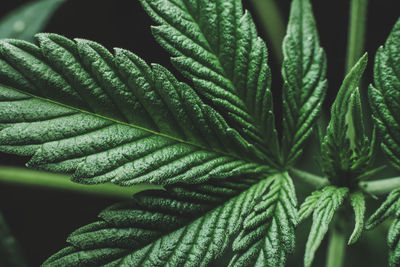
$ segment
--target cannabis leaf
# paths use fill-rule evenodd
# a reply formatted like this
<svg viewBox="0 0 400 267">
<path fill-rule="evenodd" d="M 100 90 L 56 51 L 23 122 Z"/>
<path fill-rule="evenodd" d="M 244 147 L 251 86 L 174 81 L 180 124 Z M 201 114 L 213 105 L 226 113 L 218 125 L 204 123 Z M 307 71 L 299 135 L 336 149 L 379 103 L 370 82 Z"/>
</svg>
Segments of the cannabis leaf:
<svg viewBox="0 0 400 267">
<path fill-rule="evenodd" d="M 396 211 L 400 209 L 400 188 L 395 190 L 394 190 L 388 195 L 386 199 L 381 205 L 377 211 L 369 218 L 366 224 L 366 229 L 370 229 L 374 228 L 380 224 L 385 220 L 396 213 Z"/>
<path fill-rule="evenodd" d="M 66 0 L 39 0 L 30 2 L 22 6 L 8 14 L 0 22 L 0 38 L 13 38 L 20 39 L 28 41 L 32 41 L 35 34 L 42 30 L 47 23 L 51 16 L 57 9 Z"/>
<path fill-rule="evenodd" d="M 206 266 L 221 255 L 229 244 L 229 239 L 237 230 L 245 214 L 264 193 L 273 180 L 274 176 L 259 181 L 241 176 L 221 181 L 211 180 L 201 185 L 166 186 L 166 191 L 149 191 L 140 193 L 134 196 L 133 200 L 112 206 L 104 211 L 99 215 L 101 220 L 84 227 L 71 234 L 68 241 L 71 245 L 51 257 L 45 262 L 43 266 L 122 266 Z"/>
<path fill-rule="evenodd" d="M 312 193 L 312 194 L 305 199 L 300 208 L 299 213 L 299 224 L 310 216 L 317 206 L 321 197 L 321 195 L 323 191 L 321 190 L 317 190 L 313 192 Z"/>
<path fill-rule="evenodd" d="M 358 240 L 361 235 L 361 234 L 364 229 L 364 220 L 366 207 L 365 204 L 365 198 L 364 194 L 360 191 L 358 191 L 350 194 L 349 199 L 350 197 L 350 203 L 354 211 L 355 217 L 355 227 L 352 234 L 351 235 L 348 242 L 349 245 L 354 243 Z"/>
<path fill-rule="evenodd" d="M 381 146 L 393 166 L 400 170 L 400 119 L 398 115 L 400 112 L 400 20 L 398 20 L 390 34 L 384 46 L 379 48 L 375 58 L 374 73 L 374 86 L 369 86 L 369 97 L 375 123 L 382 137 L 382 141 Z"/>
<path fill-rule="evenodd" d="M 310 2 L 307 0 L 294 0 L 292 3 L 289 22 L 286 36 L 283 43 L 284 60 L 283 62 L 282 73 L 284 81 L 283 94 L 283 104 L 284 112 L 283 125 L 284 129 L 283 138 L 283 148 L 286 165 L 291 165 L 294 161 L 302 152 L 302 147 L 305 141 L 312 132 L 312 127 L 319 115 L 322 104 L 325 96 L 327 84 L 326 77 L 326 57 L 324 51 L 320 46 L 317 32 Z"/>
<path fill-rule="evenodd" d="M 322 156 L 321 164 L 325 173 L 334 185 L 354 187 L 351 183 L 364 174 L 371 166 L 375 139 L 373 137 L 370 145 L 368 138 L 365 134 L 362 118 L 361 107 L 359 98 L 358 85 L 367 63 L 367 54 L 365 54 L 356 64 L 346 76 L 332 106 L 331 113 L 331 119 L 327 128 L 327 132 L 323 140 L 321 158 Z"/>
<path fill-rule="evenodd" d="M 193 82 L 196 92 L 214 107 L 221 115 L 249 149 L 253 150 L 257 156 L 275 168 L 279 170 L 279 151 L 272 109 L 272 99 L 270 89 L 270 70 L 267 64 L 267 50 L 263 41 L 259 38 L 254 24 L 248 12 L 243 13 L 241 1 L 237 0 L 202 0 L 196 1 L 174 0 L 140 0 L 144 8 L 159 25 L 151 28 L 157 41 L 168 51 L 173 55 L 172 62 L 177 69 Z"/>
<path fill-rule="evenodd" d="M 328 230 L 329 225 L 335 213 L 342 204 L 348 193 L 348 188 L 342 187 L 328 186 L 321 189 L 320 193 L 316 193 L 307 198 L 300 209 L 300 214 L 304 214 L 302 219 L 304 219 L 311 214 L 311 208 L 313 211 L 313 221 L 306 245 L 306 249 L 304 259 L 304 267 L 310 267 L 314 258 L 315 253 Z"/>
<path fill-rule="evenodd" d="M 400 214 L 398 213 L 397 212 L 396 217 L 392 223 L 391 227 L 389 229 L 387 243 L 388 241 L 389 253 L 389 266 L 391 267 L 395 267 L 400 265 L 400 241 L 399 243 L 400 237 Z"/>
<path fill-rule="evenodd" d="M 236 267 L 243 266 L 284 266 L 288 255 L 293 252 L 295 246 L 294 229 L 297 224 L 297 212 L 296 208 L 297 204 L 294 187 L 291 179 L 286 173 L 275 177 L 268 189 L 268 193 L 261 194 L 259 199 L 255 200 L 254 206 L 249 209 L 249 213 L 245 218 L 238 236 L 235 239 L 233 243 L 233 250 L 235 254 L 229 266 Z"/>
<path fill-rule="evenodd" d="M 188 85 L 179 82 L 164 68 L 158 65 L 148 66 L 138 57 L 123 49 L 115 49 L 115 57 L 97 43 L 80 39 L 75 42 L 54 34 L 38 34 L 39 47 L 23 41 L 10 40 L 0 41 L 0 118 L 1 126 L 0 137 L 1 151 L 34 157 L 28 162 L 29 166 L 60 172 L 74 172 L 73 180 L 84 183 L 95 183 L 112 182 L 123 185 L 128 185 L 146 182 L 164 184 L 180 182 L 199 183 L 213 177 L 226 177 L 238 174 L 268 172 L 269 168 L 260 163 L 234 129 L 230 128 L 218 112 L 203 102 Z"/>
<path fill-rule="evenodd" d="M 400 189 L 395 189 L 388 195 L 386 200 L 381 205 L 377 211 L 370 217 L 366 223 L 366 229 L 371 229 L 382 223 L 385 220 L 391 217 L 394 217 L 394 219 L 389 230 L 387 242 L 389 247 L 389 265 L 392 267 L 398 266 L 400 263 L 400 207 Z"/>
<path fill-rule="evenodd" d="M 381 135 L 381 148 L 388 157 L 390 163 L 396 168 L 400 170 L 400 138 L 398 133 L 400 132 L 400 120 L 398 114 L 400 114 L 400 22 L 400 18 L 392 30 L 384 46 L 380 47 L 375 57 L 374 72 L 374 85 L 370 85 L 369 90 L 369 97 L 375 123 Z M 396 189 L 391 192 L 385 201 L 375 213 L 370 218 L 367 222 L 366 228 L 370 229 L 376 226 L 388 218 L 394 216 L 395 218 L 388 232 L 389 260 L 389 265 L 393 267 L 400 265 L 400 245 L 399 241 L 400 237 L 400 189 Z"/>
</svg>

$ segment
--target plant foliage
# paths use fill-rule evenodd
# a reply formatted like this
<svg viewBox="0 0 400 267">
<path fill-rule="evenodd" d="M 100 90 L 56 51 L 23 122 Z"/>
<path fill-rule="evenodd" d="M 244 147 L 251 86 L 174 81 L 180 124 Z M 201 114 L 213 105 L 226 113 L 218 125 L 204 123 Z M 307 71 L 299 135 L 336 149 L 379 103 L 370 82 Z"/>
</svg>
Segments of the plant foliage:
<svg viewBox="0 0 400 267">
<path fill-rule="evenodd" d="M 287 256 L 294 251 L 295 244 L 294 241 L 294 228 L 297 224 L 297 209 L 296 211 L 297 202 L 293 184 L 288 174 L 275 176 L 270 187 L 268 192 L 261 194 L 250 209 L 243 222 L 239 233 L 233 243 L 233 250 L 235 254 L 231 262 L 230 266 L 284 266 Z"/>
<path fill-rule="evenodd" d="M 384 46 L 379 48 L 375 58 L 374 71 L 374 85 L 370 85 L 369 90 L 369 96 L 374 120 L 380 133 L 382 141 L 381 144 L 382 149 L 392 166 L 400 170 L 400 122 L 399 118 L 400 110 L 400 45 L 400 20 L 398 20 L 391 32 Z M 399 207 L 400 198 L 399 189 L 395 189 L 390 193 L 385 201 L 380 207 L 369 219 L 366 227 L 370 229 L 375 227 L 390 217 L 395 217 L 388 232 L 389 260 L 389 265 L 393 267 L 400 265 L 400 218 Z"/>
<path fill-rule="evenodd" d="M 300 214 L 303 214 L 303 219 L 304 219 L 313 213 L 313 221 L 307 242 L 304 260 L 304 266 L 307 267 L 311 266 L 316 251 L 328 230 L 329 225 L 335 213 L 339 209 L 348 193 L 348 188 L 344 187 L 340 188 L 333 186 L 327 186 L 317 193 L 314 193 L 306 199 L 300 210 Z"/>
<path fill-rule="evenodd" d="M 388 218 L 393 217 L 394 219 L 390 227 L 387 240 L 389 249 L 389 265 L 392 267 L 398 266 L 400 263 L 400 242 L 399 244 L 400 235 L 400 189 L 396 189 L 389 194 L 386 199 L 379 208 L 368 220 L 366 224 L 366 228 L 371 229 L 375 227 L 381 223 Z"/>
<path fill-rule="evenodd" d="M 400 20 L 398 20 L 390 34 L 384 46 L 379 48 L 375 58 L 374 71 L 374 86 L 369 86 L 369 94 L 371 107 L 373 111 L 373 117 L 376 124 L 381 133 L 382 139 L 381 147 L 394 167 L 400 170 L 400 134 L 400 120 L 398 115 L 400 112 L 400 63 Z"/>
<path fill-rule="evenodd" d="M 137 193 L 131 200 L 114 205 L 101 212 L 98 220 L 75 231 L 67 238 L 68 246 L 44 261 L 43 266 L 206 266 L 216 263 L 226 251 L 232 250 L 229 267 L 258 266 L 283 267 L 295 247 L 295 230 L 298 224 L 312 215 L 312 223 L 306 246 L 303 266 L 311 267 L 316 252 L 330 227 L 336 229 L 345 212 L 352 208 L 354 215 L 354 229 L 348 240 L 349 245 L 358 241 L 365 228 L 371 229 L 389 217 L 395 217 L 388 235 L 391 267 L 400 265 L 400 189 L 393 190 L 382 205 L 364 225 L 367 195 L 360 186 L 359 180 L 376 173 L 374 158 L 379 144 L 394 167 L 400 169 L 400 19 L 396 24 L 385 45 L 377 51 L 374 68 L 374 85 L 369 86 L 369 98 L 378 135 L 365 126 L 359 86 L 368 61 L 365 53 L 346 75 L 331 109 L 331 118 L 324 134 L 322 122 L 318 128 L 320 154 L 319 165 L 326 178 L 302 178 L 318 185 L 297 211 L 297 198 L 293 181 L 288 172 L 303 153 L 306 140 L 311 137 L 320 114 L 327 88 L 325 51 L 321 47 L 310 0 L 293 0 L 286 35 L 283 42 L 282 86 L 283 128 L 281 141 L 276 130 L 267 47 L 258 34 L 250 13 L 243 9 L 241 0 L 139 0 L 142 6 L 156 24 L 151 29 L 156 41 L 170 54 L 173 66 L 187 80 L 181 83 L 171 71 L 157 64 L 149 64 L 128 50 L 117 48 L 112 53 L 98 43 L 83 39 L 72 40 L 56 34 L 42 33 L 35 35 L 37 45 L 16 38 L 29 40 L 63 1 L 42 0 L 25 6 L 6 18 L 0 25 L 0 42 L 0 151 L 29 157 L 28 167 L 72 174 L 72 181 L 85 184 L 114 183 L 123 187 L 150 183 L 161 188 Z M 32 15 L 45 8 L 37 20 L 31 23 Z M 6 242 L 0 242 L 7 252 L 12 246 Z M 0 235 L 8 235 L 0 223 Z"/>
<path fill-rule="evenodd" d="M 327 83 L 326 78 L 326 58 L 324 50 L 320 46 L 314 19 L 309 1 L 301 1 L 297 0 L 292 2 L 290 17 L 286 36 L 283 43 L 284 61 L 283 60 L 282 74 L 284 79 L 283 94 L 283 104 L 284 112 L 283 125 L 284 129 L 283 138 L 283 145 L 285 160 L 290 165 L 302 152 L 302 147 L 305 141 L 312 132 L 312 126 L 318 117 L 325 96 Z"/>
<path fill-rule="evenodd" d="M 96 42 L 79 39 L 73 41 L 55 34 L 37 34 L 38 46 L 22 41 L 8 39 L 0 42 L 1 113 L 2 129 L 0 137 L 2 151 L 32 157 L 27 166 L 61 172 L 73 172 L 73 181 L 89 184 L 111 182 L 125 186 L 142 183 L 166 185 L 166 192 L 146 193 L 136 197 L 126 208 L 116 208 L 113 214 L 119 218 L 126 212 L 132 212 L 131 220 L 105 216 L 106 211 L 100 215 L 103 221 L 85 227 L 71 235 L 68 240 L 71 246 L 50 258 L 45 265 L 71 264 L 96 265 L 105 264 L 162 265 L 166 264 L 179 265 L 183 262 L 195 266 L 213 261 L 224 251 L 233 233 L 233 222 L 238 224 L 235 228 L 239 234 L 233 245 L 235 255 L 230 264 L 236 266 L 257 263 L 283 266 L 289 253 L 294 250 L 294 229 L 297 223 L 296 200 L 293 184 L 287 173 L 278 171 L 290 167 L 289 162 L 282 166 L 272 107 L 270 80 L 266 46 L 258 35 L 249 13 L 242 10 L 240 1 L 201 1 L 197 2 L 156 0 L 142 2 L 144 7 L 160 26 L 153 27 L 154 37 L 173 55 L 172 62 L 194 85 L 193 89 L 187 84 L 177 81 L 169 71 L 156 64 L 150 66 L 129 51 L 115 48 L 114 56 Z M 309 112 L 314 118 L 310 121 L 299 121 L 290 126 L 297 149 L 287 156 L 291 163 L 301 152 L 301 142 L 298 131 L 309 133 L 322 101 L 324 86 L 319 83 L 307 85 L 312 95 L 303 96 L 299 87 L 287 89 L 291 99 L 298 104 L 309 101 L 318 103 L 299 111 L 294 107 L 293 112 Z M 314 39 L 316 50 L 322 54 L 315 59 L 311 56 L 287 55 L 285 78 L 289 79 L 290 67 L 299 63 L 312 64 L 319 77 L 314 77 L 307 71 L 300 70 L 307 84 L 307 79 L 323 81 L 325 72 L 323 53 L 319 45 L 309 3 L 305 1 L 295 1 L 294 5 L 305 6 L 301 13 L 307 16 L 304 27 L 300 30 Z M 304 35 L 293 35 L 289 29 L 287 42 L 302 43 Z M 251 175 L 253 184 L 243 184 L 233 177 Z M 180 247 L 173 250 L 168 249 L 175 241 Z M 173 221 L 163 230 L 164 219 Z M 172 208 L 163 214 L 162 206 Z M 295 13 L 290 20 L 297 24 Z M 177 185 L 181 183 L 196 184 L 191 186 Z M 175 214 L 172 219 L 168 217 L 169 212 Z M 254 245 L 247 240 L 258 240 Z M 181 256 L 191 250 L 187 257 Z"/>
<path fill-rule="evenodd" d="M 123 185 L 129 185 L 146 182 L 150 183 L 167 184 L 179 182 L 198 183 L 206 180 L 211 176 L 216 178 L 248 173 L 267 172 L 269 168 L 255 161 L 249 163 L 248 158 L 254 155 L 223 119 L 214 109 L 204 103 L 186 84 L 178 82 L 168 70 L 156 64 L 151 68 L 139 58 L 126 50 L 117 49 L 114 56 L 97 43 L 79 39 L 75 42 L 54 34 L 37 34 L 40 47 L 22 41 L 10 40 L 0 41 L 0 76 L 2 81 L 0 118 L 4 129 L 0 132 L 1 150 L 32 157 L 27 165 L 51 171 L 74 172 L 74 181 L 90 184 L 112 182 Z"/>
<path fill-rule="evenodd" d="M 358 85 L 367 64 L 367 55 L 365 54 L 355 65 L 346 76 L 339 91 L 331 110 L 331 119 L 327 128 L 327 132 L 323 140 L 321 147 L 321 162 L 322 168 L 333 184 L 352 187 L 351 182 L 362 177 L 363 174 L 370 169 L 373 162 L 374 142 L 374 138 L 369 142 L 364 130 Z"/>
</svg>

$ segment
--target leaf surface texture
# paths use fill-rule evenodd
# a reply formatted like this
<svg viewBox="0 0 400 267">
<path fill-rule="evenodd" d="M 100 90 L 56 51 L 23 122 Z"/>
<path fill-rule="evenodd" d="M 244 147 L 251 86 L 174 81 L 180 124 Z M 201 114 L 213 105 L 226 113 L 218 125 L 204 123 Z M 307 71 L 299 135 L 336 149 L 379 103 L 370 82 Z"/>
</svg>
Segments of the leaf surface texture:
<svg viewBox="0 0 400 267">
<path fill-rule="evenodd" d="M 270 169 L 257 159 L 239 137 L 232 132 L 218 112 L 203 102 L 189 86 L 176 80 L 168 70 L 156 64 L 150 67 L 138 57 L 126 50 L 116 49 L 114 56 L 98 43 L 80 39 L 73 41 L 54 34 L 39 34 L 38 38 L 40 45 L 36 46 L 23 41 L 11 40 L 0 41 L 0 147 L 1 151 L 32 157 L 27 165 L 55 172 L 72 172 L 74 181 L 88 184 L 110 182 L 122 185 L 145 183 L 167 184 L 180 182 L 199 183 L 212 177 L 219 178 L 248 173 L 263 173 Z"/>
<path fill-rule="evenodd" d="M 243 12 L 241 0 L 200 0 L 196 1 L 176 0 L 140 0 L 145 9 L 158 25 L 152 28 L 155 38 L 166 50 L 172 54 L 172 62 L 177 69 L 193 82 L 195 91 L 219 112 L 232 130 L 255 155 L 275 168 L 279 167 L 278 155 L 279 150 L 272 109 L 272 100 L 270 88 L 270 70 L 267 64 L 268 54 L 265 44 L 258 35 L 254 24 L 248 12 Z"/>
<path fill-rule="evenodd" d="M 292 181 L 288 174 L 284 173 L 275 175 L 267 191 L 256 200 L 254 206 L 250 208 L 243 222 L 242 226 L 238 235 L 233 243 L 233 250 L 235 254 L 230 263 L 229 267 L 252 266 L 285 266 L 287 256 L 294 251 L 295 243 L 295 234 L 294 230 L 297 225 L 297 201 L 294 186 Z"/>
<path fill-rule="evenodd" d="M 387 241 L 389 249 L 389 266 L 394 267 L 399 266 L 400 262 L 400 205 L 400 188 L 394 190 L 388 195 L 386 199 L 370 218 L 368 220 L 366 223 L 366 229 L 370 229 L 374 228 L 380 224 L 384 221 L 390 218 L 394 218 L 390 227 L 388 233 Z"/>
<path fill-rule="evenodd" d="M 259 181 L 250 178 L 239 177 L 223 182 L 209 181 L 202 185 L 167 186 L 165 191 L 143 192 L 134 196 L 133 200 L 112 206 L 104 211 L 99 215 L 101 220 L 79 229 L 70 235 L 68 239 L 70 246 L 62 250 L 48 259 L 43 266 L 58 266 L 62 265 L 77 266 L 206 266 L 220 256 L 229 244 L 230 237 L 236 232 L 246 212 L 267 189 L 270 182 L 269 178 Z"/>
<path fill-rule="evenodd" d="M 367 143 L 368 140 L 364 133 L 359 131 L 363 130 L 361 110 L 359 99 L 358 85 L 363 74 L 367 63 L 367 54 L 365 54 L 356 64 L 346 76 L 341 86 L 331 109 L 331 119 L 327 128 L 327 132 L 322 142 L 321 164 L 325 173 L 333 184 L 343 186 L 362 175 L 370 166 L 372 162 L 373 142 L 371 144 Z M 356 144 L 355 131 L 358 135 L 363 137 L 362 142 Z"/>
<path fill-rule="evenodd" d="M 318 201 L 315 206 L 313 213 L 313 220 L 311 228 L 306 245 L 306 249 L 304 259 L 304 267 L 310 267 L 314 258 L 315 253 L 322 241 L 328 230 L 331 221 L 335 213 L 342 204 L 344 200 L 348 193 L 348 189 L 344 187 L 340 188 L 333 186 L 328 186 L 323 188 L 319 197 Z"/>
<path fill-rule="evenodd" d="M 294 0 L 292 3 L 287 33 L 283 43 L 283 47 L 284 59 L 282 69 L 282 74 L 284 82 L 283 93 L 283 106 L 284 110 L 283 125 L 283 147 L 286 164 L 290 165 L 301 154 L 303 145 L 312 132 L 312 127 L 319 115 L 326 91 L 327 84 L 326 75 L 326 56 L 324 51 L 320 46 L 319 39 L 311 6 L 309 0 Z"/>
<path fill-rule="evenodd" d="M 374 85 L 369 87 L 369 97 L 375 123 L 381 135 L 382 139 L 381 147 L 394 167 L 400 170 L 400 116 L 399 118 L 400 110 L 400 20 L 398 20 L 391 32 L 384 46 L 380 47 L 375 57 L 374 72 Z"/>
</svg>

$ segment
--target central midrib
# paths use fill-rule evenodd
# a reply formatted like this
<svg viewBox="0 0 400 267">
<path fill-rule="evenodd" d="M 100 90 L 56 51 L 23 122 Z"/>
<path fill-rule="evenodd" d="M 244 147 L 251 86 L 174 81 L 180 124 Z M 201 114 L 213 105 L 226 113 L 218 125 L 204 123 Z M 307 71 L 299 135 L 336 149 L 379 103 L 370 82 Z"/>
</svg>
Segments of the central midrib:
<svg viewBox="0 0 400 267">
<path fill-rule="evenodd" d="M 33 98 L 66 108 L 91 116 L 95 117 L 112 122 L 118 124 L 134 128 L 159 136 L 176 141 L 176 142 L 186 144 L 192 146 L 197 147 L 203 150 L 213 152 L 225 156 L 246 162 L 258 164 L 260 166 L 264 166 L 269 167 L 262 163 L 253 161 L 249 161 L 248 159 L 242 158 L 236 155 L 227 153 L 223 151 L 216 149 L 211 149 L 213 148 L 203 146 L 203 145 L 184 140 L 177 137 L 172 136 L 159 132 L 149 129 L 133 124 L 125 122 L 112 118 L 107 117 L 100 114 L 93 113 L 88 111 L 71 106 L 58 102 L 54 100 L 42 97 L 28 93 L 23 91 L 3 84 L 3 86 L 12 89 L 10 90 L 15 90 L 21 93 L 29 96 Z"/>
</svg>

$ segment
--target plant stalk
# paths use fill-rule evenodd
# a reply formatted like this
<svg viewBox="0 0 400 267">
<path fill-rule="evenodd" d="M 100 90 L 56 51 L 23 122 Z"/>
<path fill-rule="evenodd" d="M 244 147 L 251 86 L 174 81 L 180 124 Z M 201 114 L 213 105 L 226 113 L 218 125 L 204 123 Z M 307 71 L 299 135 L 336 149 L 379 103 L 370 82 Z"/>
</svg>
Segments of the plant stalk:
<svg viewBox="0 0 400 267">
<path fill-rule="evenodd" d="M 162 189 L 162 186 L 146 185 L 140 185 L 129 187 L 123 187 L 112 184 L 86 185 L 72 182 L 69 177 L 66 175 L 50 173 L 14 167 L 0 167 L 0 183 L 28 186 L 45 188 L 87 194 L 112 197 L 121 198 L 131 198 L 134 194 L 147 189 Z"/>
<path fill-rule="evenodd" d="M 347 58 L 346 63 L 346 73 L 348 73 L 358 60 L 364 52 L 365 36 L 365 32 L 367 17 L 367 12 L 368 0 L 351 0 L 350 9 L 350 20 L 348 32 Z"/>
<path fill-rule="evenodd" d="M 336 228 L 337 227 L 332 227 L 330 230 L 329 242 L 328 245 L 327 256 L 326 267 L 342 267 L 344 263 L 345 252 L 346 244 L 346 239 L 344 233 Z"/>
<path fill-rule="evenodd" d="M 283 57 L 282 50 L 282 42 L 285 35 L 285 26 L 284 22 L 283 17 L 279 9 L 274 0 L 252 0 L 250 1 L 254 8 L 255 13 L 261 22 L 263 27 L 264 32 L 268 39 L 271 45 L 271 49 L 279 65 L 282 64 Z"/>
<path fill-rule="evenodd" d="M 293 174 L 298 178 L 304 182 L 314 187 L 319 188 L 323 187 L 325 185 L 329 184 L 329 182 L 327 178 L 321 177 L 314 174 L 312 174 L 308 172 L 294 168 L 292 168 L 288 171 Z"/>
<path fill-rule="evenodd" d="M 389 193 L 393 190 L 400 187 L 400 177 L 392 177 L 394 178 L 380 179 L 382 180 L 364 181 L 359 183 L 359 185 L 364 191 L 373 195 L 381 195 Z"/>
</svg>

